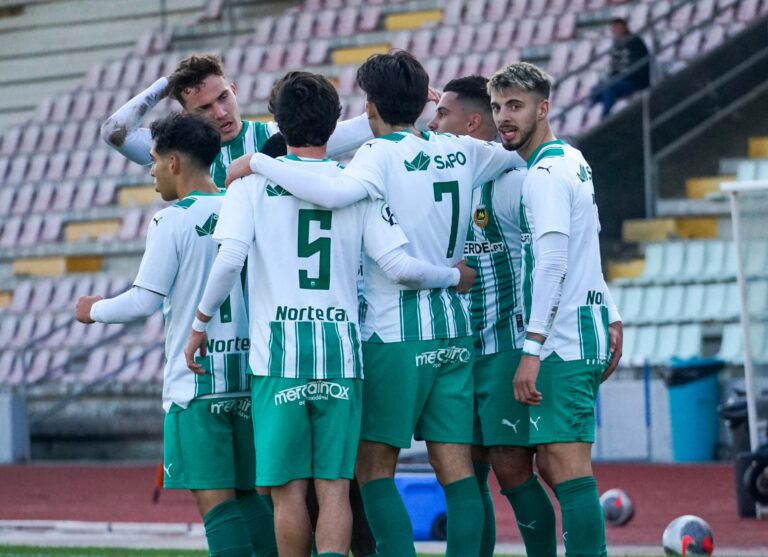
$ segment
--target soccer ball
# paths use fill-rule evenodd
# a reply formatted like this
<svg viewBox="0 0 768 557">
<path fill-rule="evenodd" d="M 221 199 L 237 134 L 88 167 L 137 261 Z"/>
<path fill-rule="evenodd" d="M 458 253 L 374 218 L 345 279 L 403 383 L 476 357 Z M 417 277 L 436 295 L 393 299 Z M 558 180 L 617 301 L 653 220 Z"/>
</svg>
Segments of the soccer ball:
<svg viewBox="0 0 768 557">
<path fill-rule="evenodd" d="M 634 514 L 634 506 L 632 501 L 626 492 L 621 489 L 610 489 L 603 494 L 600 498 L 600 502 L 605 518 L 606 523 L 615 526 L 621 526 L 629 522 L 632 518 Z"/>
<path fill-rule="evenodd" d="M 685 515 L 675 519 L 668 525 L 663 534 L 662 543 L 666 554 L 682 556 L 693 555 L 711 555 L 714 548 L 713 534 L 709 525 L 702 519 L 693 515 Z"/>
</svg>

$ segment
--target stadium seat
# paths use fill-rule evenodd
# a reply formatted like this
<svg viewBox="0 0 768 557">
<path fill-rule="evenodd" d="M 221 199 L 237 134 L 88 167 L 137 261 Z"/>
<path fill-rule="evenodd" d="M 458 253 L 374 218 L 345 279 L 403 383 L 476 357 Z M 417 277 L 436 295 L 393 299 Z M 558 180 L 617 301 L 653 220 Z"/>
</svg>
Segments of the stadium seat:
<svg viewBox="0 0 768 557">
<path fill-rule="evenodd" d="M 77 186 L 76 191 L 73 197 L 72 208 L 78 210 L 84 210 L 94 205 L 93 201 L 96 190 L 96 182 L 93 180 L 85 180 Z"/>
<path fill-rule="evenodd" d="M 9 344 L 11 347 L 20 348 L 26 345 L 33 337 L 34 330 L 37 317 L 32 314 L 26 314 L 20 318 L 14 335 Z"/>
<path fill-rule="evenodd" d="M 464 12 L 463 21 L 466 24 L 478 24 L 484 21 L 486 6 L 486 0 L 474 0 L 468 3 Z"/>
<path fill-rule="evenodd" d="M 665 291 L 665 287 L 659 286 L 649 286 L 643 288 L 642 303 L 640 313 L 636 320 L 645 323 L 652 323 L 658 320 L 663 308 L 664 297 Z"/>
<path fill-rule="evenodd" d="M 37 153 L 39 154 L 32 155 L 30 159 L 28 168 L 25 176 L 25 180 L 33 182 L 38 182 L 44 178 L 48 167 L 48 154 L 44 153 Z"/>
<path fill-rule="evenodd" d="M 40 125 L 31 124 L 25 127 L 16 153 L 29 154 L 37 152 L 42 130 Z"/>
<path fill-rule="evenodd" d="M 50 157 L 48 166 L 45 175 L 45 179 L 50 180 L 60 180 L 64 178 L 67 165 L 69 158 L 69 154 L 66 152 L 57 152 Z"/>
<path fill-rule="evenodd" d="M 26 185 L 18 188 L 14 203 L 12 210 L 12 213 L 17 214 L 27 214 L 31 209 L 35 191 L 35 187 L 31 185 Z"/>
<path fill-rule="evenodd" d="M 532 43 L 536 27 L 536 20 L 529 18 L 524 18 L 518 22 L 518 23 L 514 39 L 512 44 L 517 47 L 522 48 L 528 47 Z"/>
<path fill-rule="evenodd" d="M 470 53 L 463 56 L 462 60 L 462 64 L 460 72 L 460 75 L 464 76 L 475 75 L 479 75 L 480 68 L 482 61 L 481 55 L 477 53 Z"/>
<path fill-rule="evenodd" d="M 13 373 L 13 369 L 17 358 L 17 353 L 12 350 L 3 350 L 0 354 L 0 385 L 10 385 L 10 378 Z"/>
<path fill-rule="evenodd" d="M 121 240 L 131 240 L 137 238 L 139 235 L 139 231 L 141 223 L 142 215 L 141 209 L 135 208 L 128 211 L 123 217 L 122 227 L 117 237 Z"/>
<path fill-rule="evenodd" d="M 379 26 L 379 22 L 381 15 L 381 6 L 365 6 L 364 8 L 360 8 L 361 14 L 358 24 L 358 28 L 360 32 L 371 32 L 377 30 Z M 340 29 L 338 34 L 343 35 L 343 31 Z"/>
<path fill-rule="evenodd" d="M 273 43 L 282 43 L 290 41 L 292 36 L 292 31 L 293 31 L 296 18 L 293 14 L 288 14 L 280 17 L 277 20 L 271 42 Z"/>
<path fill-rule="evenodd" d="M 105 167 L 109 157 L 109 152 L 106 147 L 99 149 L 94 149 L 90 154 L 84 175 L 88 177 L 101 177 L 104 173 Z"/>
<path fill-rule="evenodd" d="M 68 377 L 70 381 L 75 381 L 78 379 L 84 383 L 90 383 L 100 378 L 106 362 L 107 351 L 105 347 L 98 347 L 91 351 L 86 364 L 79 377 L 72 376 Z"/>
<path fill-rule="evenodd" d="M 634 365 L 642 365 L 647 361 L 654 365 L 658 361 L 657 350 L 657 342 L 658 330 L 656 326 L 649 326 L 638 327 L 634 350 L 631 358 Z"/>
<path fill-rule="evenodd" d="M 706 304 L 705 289 L 705 285 L 701 284 L 691 284 L 693 285 L 688 285 L 685 291 L 685 298 L 683 310 L 681 317 L 686 321 L 694 321 L 700 318 Z"/>
<path fill-rule="evenodd" d="M 518 24 L 516 20 L 506 20 L 499 22 L 496 28 L 496 33 L 494 37 L 493 48 L 498 49 L 503 49 L 513 45 L 513 41 L 517 28 Z"/>
<path fill-rule="evenodd" d="M 443 25 L 450 26 L 457 25 L 462 23 L 462 15 L 464 7 L 464 4 L 462 0 L 448 0 L 445 4 L 442 21 Z"/>
<path fill-rule="evenodd" d="M 538 20 L 532 39 L 529 44 L 538 46 L 547 45 L 552 42 L 557 21 L 556 16 L 545 16 Z"/>
<path fill-rule="evenodd" d="M 287 50 L 286 56 L 283 65 L 288 68 L 304 67 L 304 65 L 308 50 L 308 43 L 305 41 L 300 41 L 298 42 L 294 42 Z"/>
<path fill-rule="evenodd" d="M 56 190 L 56 194 L 52 204 L 51 208 L 57 211 L 64 211 L 69 210 L 72 205 L 72 201 L 75 191 L 75 186 L 73 182 L 66 181 L 60 184 Z"/>
<path fill-rule="evenodd" d="M 41 242 L 51 242 L 58 241 L 60 238 L 63 221 L 62 215 L 59 213 L 52 213 L 54 214 L 49 214 L 45 217 L 43 226 L 39 238 Z"/>
<path fill-rule="evenodd" d="M 302 11 L 296 20 L 295 27 L 293 31 L 293 39 L 302 40 L 306 40 L 313 36 L 313 32 L 315 24 L 315 13 L 308 11 Z"/>
<path fill-rule="evenodd" d="M 61 131 L 61 127 L 56 125 L 48 125 L 43 127 L 40 141 L 37 147 L 38 152 L 50 153 L 55 150 L 58 142 L 58 138 Z"/>
<path fill-rule="evenodd" d="M 43 224 L 43 217 L 38 214 L 33 214 L 25 217 L 24 220 L 24 224 L 21 232 L 18 238 L 18 244 L 24 246 L 31 246 L 37 244 Z"/>
<path fill-rule="evenodd" d="M 768 281 L 764 280 L 748 281 L 746 295 L 750 316 L 757 319 L 764 319 L 768 318 Z M 736 308 L 738 311 L 738 298 L 736 298 Z"/>
<path fill-rule="evenodd" d="M 8 187 L 4 188 L 0 188 L 0 216 L 4 216 L 8 215 L 11 211 L 16 190 L 15 188 Z"/>
<path fill-rule="evenodd" d="M 15 313 L 21 313 L 26 311 L 33 292 L 33 284 L 29 281 L 24 281 L 16 286 L 13 291 L 13 297 L 11 303 L 8 308 L 8 311 Z M 3 336 L 0 336 L 0 340 L 2 340 Z M 0 342 L 0 346 L 5 343 Z"/>
<path fill-rule="evenodd" d="M 116 375 L 113 380 L 120 383 L 134 383 L 141 370 L 141 366 L 144 353 L 144 348 L 140 346 L 134 346 L 125 354 L 125 362 L 120 366 L 120 370 Z"/>
<path fill-rule="evenodd" d="M 10 218 L 6 219 L 2 230 L 2 236 L 0 236 L 0 247 L 8 249 L 15 247 L 22 227 L 22 221 L 21 217 L 15 216 Z"/>
<path fill-rule="evenodd" d="M 93 119 L 84 121 L 80 127 L 76 148 L 89 149 L 100 141 L 99 137 L 100 125 L 99 121 Z M 102 118 L 104 117 L 102 113 Z"/>
<path fill-rule="evenodd" d="M 316 40 L 309 42 L 307 51 L 305 63 L 312 66 L 324 64 L 328 59 L 328 55 L 330 48 L 330 44 L 328 40 Z"/>
<path fill-rule="evenodd" d="M 76 120 L 81 120 L 87 118 L 90 113 L 91 105 L 93 102 L 93 93 L 90 91 L 79 91 L 75 97 L 70 114 L 70 118 Z"/>
<path fill-rule="evenodd" d="M 725 304 L 727 285 L 724 283 L 712 283 L 704 285 L 704 304 L 698 318 L 710 321 L 722 320 L 724 315 Z"/>
<path fill-rule="evenodd" d="M 33 291 L 33 294 L 27 307 L 31 311 L 40 312 L 50 307 L 50 304 L 54 288 L 54 281 L 49 279 L 37 282 Z"/>
<path fill-rule="evenodd" d="M 319 13 L 316 19 L 314 33 L 310 32 L 305 39 L 310 40 L 316 38 L 329 38 L 335 36 L 337 21 L 339 14 L 337 10 L 333 9 L 328 9 Z M 355 30 L 355 16 L 351 20 L 346 22 L 348 26 L 347 30 L 347 34 L 352 34 Z M 352 12 L 348 11 L 348 16 L 352 15 L 356 16 L 356 10 L 352 9 Z M 297 35 L 297 38 L 302 38 L 301 36 Z"/>
<path fill-rule="evenodd" d="M 66 276 L 54 282 L 54 291 L 51 297 L 50 304 L 50 309 L 55 311 L 62 310 L 69 306 L 74 301 L 73 294 L 75 286 L 75 279 L 71 276 Z"/>
<path fill-rule="evenodd" d="M 637 322 L 642 318 L 643 312 L 643 300 L 644 288 L 640 286 L 629 286 L 623 288 L 622 301 L 622 305 L 619 309 L 622 315 L 623 319 L 630 323 Z"/>
<path fill-rule="evenodd" d="M 426 59 L 432 54 L 433 31 L 430 27 L 413 32 L 410 48 L 411 53 L 419 59 Z M 449 27 L 442 30 L 439 34 L 440 36 L 449 29 L 454 29 Z"/>
<path fill-rule="evenodd" d="M 116 184 L 115 180 L 106 178 L 98 179 L 98 187 L 95 195 L 94 204 L 97 206 L 104 206 L 112 204 L 115 198 Z"/>
<path fill-rule="evenodd" d="M 10 166 L 10 159 L 7 157 L 0 157 L 0 184 L 4 183 L 6 175 Z"/>
<path fill-rule="evenodd" d="M 671 285 L 663 288 L 663 302 L 656 318 L 656 322 L 663 323 L 677 322 L 684 319 L 684 310 L 686 287 L 682 285 Z"/>
<path fill-rule="evenodd" d="M 747 243 L 743 256 L 744 270 L 747 277 L 761 277 L 768 276 L 768 243 L 764 240 L 754 240 Z"/>
</svg>

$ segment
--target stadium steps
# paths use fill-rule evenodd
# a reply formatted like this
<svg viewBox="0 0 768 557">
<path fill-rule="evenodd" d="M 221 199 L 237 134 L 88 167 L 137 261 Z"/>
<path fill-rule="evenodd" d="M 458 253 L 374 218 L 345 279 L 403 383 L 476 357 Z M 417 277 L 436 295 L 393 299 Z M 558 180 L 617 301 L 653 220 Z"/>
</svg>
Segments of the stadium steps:
<svg viewBox="0 0 768 557">
<path fill-rule="evenodd" d="M 57 256 L 26 258 L 18 258 L 13 260 L 13 274 L 18 275 L 47 276 L 62 276 L 69 273 L 92 272 L 100 271 L 102 266 L 102 258 L 97 256 L 74 255 L 72 256 Z"/>
<path fill-rule="evenodd" d="M 626 220 L 623 224 L 622 237 L 625 242 L 638 243 L 657 242 L 677 238 L 714 238 L 718 237 L 719 224 L 718 219 L 711 217 L 679 217 L 675 218 L 639 219 Z"/>
</svg>

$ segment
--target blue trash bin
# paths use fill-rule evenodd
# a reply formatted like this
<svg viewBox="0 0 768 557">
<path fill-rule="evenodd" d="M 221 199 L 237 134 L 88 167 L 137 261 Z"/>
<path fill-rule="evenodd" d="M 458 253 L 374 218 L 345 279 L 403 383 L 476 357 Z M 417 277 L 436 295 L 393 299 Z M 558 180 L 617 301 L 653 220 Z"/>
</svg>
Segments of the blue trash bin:
<svg viewBox="0 0 768 557">
<path fill-rule="evenodd" d="M 666 377 L 668 388 L 673 450 L 673 459 L 677 462 L 693 462 L 710 461 L 715 459 L 719 436 L 718 406 L 720 401 L 718 372 L 724 368 L 724 361 L 708 358 L 692 358 L 690 359 L 672 359 Z"/>
<path fill-rule="evenodd" d="M 447 510 L 443 489 L 432 472 L 423 473 L 419 472 L 412 472 L 402 473 L 398 472 L 394 478 L 396 486 L 404 503 L 413 527 L 414 540 L 420 541 L 444 538 L 444 523 Z"/>
</svg>

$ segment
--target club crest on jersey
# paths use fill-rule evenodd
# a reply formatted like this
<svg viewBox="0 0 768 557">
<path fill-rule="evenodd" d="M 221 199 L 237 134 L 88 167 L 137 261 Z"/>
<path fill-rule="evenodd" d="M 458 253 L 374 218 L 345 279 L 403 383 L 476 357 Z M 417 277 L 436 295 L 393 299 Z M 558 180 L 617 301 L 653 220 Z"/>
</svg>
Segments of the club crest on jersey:
<svg viewBox="0 0 768 557">
<path fill-rule="evenodd" d="M 391 226 L 398 224 L 394 214 L 388 204 L 383 201 L 380 206 L 380 210 L 381 218 Z"/>
<path fill-rule="evenodd" d="M 432 159 L 421 150 L 411 162 L 404 161 L 405 170 L 409 172 L 418 171 L 424 171 L 428 169 L 431 160 Z"/>
<path fill-rule="evenodd" d="M 218 219 L 218 215 L 216 213 L 212 213 L 205 222 L 202 226 L 195 226 L 196 233 L 201 237 L 213 234 Z"/>
<path fill-rule="evenodd" d="M 475 224 L 481 228 L 485 228 L 489 222 L 489 215 L 487 210 L 485 206 L 481 204 L 477 206 L 473 215 L 473 220 Z"/>
</svg>

